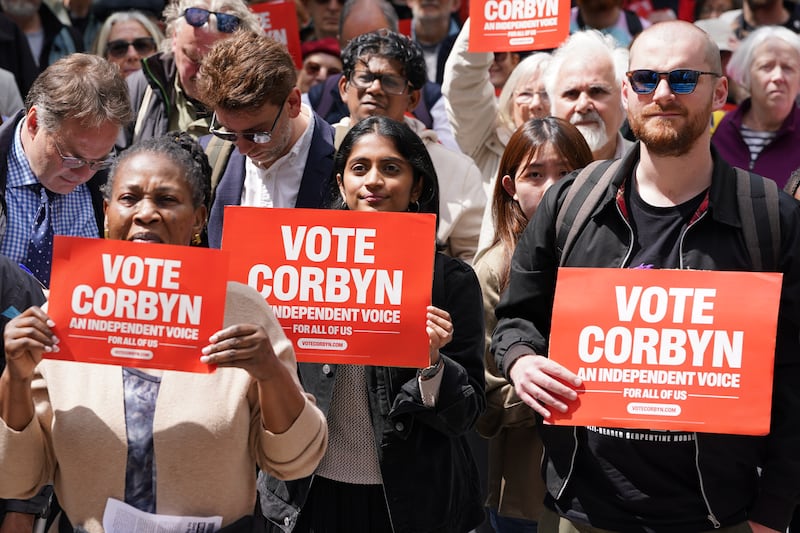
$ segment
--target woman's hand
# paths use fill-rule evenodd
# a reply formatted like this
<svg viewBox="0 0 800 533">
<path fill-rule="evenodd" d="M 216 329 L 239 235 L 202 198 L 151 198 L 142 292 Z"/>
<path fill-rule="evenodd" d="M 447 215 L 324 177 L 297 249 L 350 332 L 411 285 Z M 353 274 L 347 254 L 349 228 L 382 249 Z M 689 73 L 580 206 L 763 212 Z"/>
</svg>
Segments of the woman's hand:
<svg viewBox="0 0 800 533">
<path fill-rule="evenodd" d="M 551 413 L 546 407 L 550 406 L 564 413 L 567 409 L 566 401 L 573 401 L 578 398 L 575 388 L 580 386 L 582 382 L 578 376 L 561 365 L 543 356 L 532 354 L 520 356 L 514 363 L 510 370 L 509 375 L 519 397 L 535 411 L 545 418 L 549 418 Z"/>
<path fill-rule="evenodd" d="M 437 365 L 440 357 L 439 350 L 451 341 L 453 337 L 453 326 L 451 317 L 448 312 L 433 306 L 427 306 L 427 314 L 426 329 L 429 339 L 429 346 L 430 366 Z"/>
<path fill-rule="evenodd" d="M 277 369 L 281 365 L 276 356 L 269 338 L 262 326 L 254 324 L 237 324 L 219 331 L 210 337 L 210 344 L 202 349 L 201 363 L 214 364 L 223 367 L 237 367 L 246 370 L 258 381 L 267 381 L 274 377 Z"/>
<path fill-rule="evenodd" d="M 29 308 L 8 323 L 4 331 L 5 352 L 8 377 L 16 381 L 28 381 L 32 379 L 36 367 L 41 360 L 43 353 L 55 352 L 59 351 L 58 344 L 59 340 L 53 333 L 51 328 L 56 325 L 41 308 L 34 306 Z"/>
</svg>

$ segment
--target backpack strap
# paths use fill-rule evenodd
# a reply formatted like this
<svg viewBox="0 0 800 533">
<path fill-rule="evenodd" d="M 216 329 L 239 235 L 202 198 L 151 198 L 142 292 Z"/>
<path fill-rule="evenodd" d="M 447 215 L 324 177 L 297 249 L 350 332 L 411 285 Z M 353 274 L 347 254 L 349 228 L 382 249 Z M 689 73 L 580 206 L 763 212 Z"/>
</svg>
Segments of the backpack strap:
<svg viewBox="0 0 800 533">
<path fill-rule="evenodd" d="M 739 168 L 735 168 L 737 183 L 737 198 L 744 239 L 753 267 L 755 271 L 768 271 L 777 268 L 779 263 L 780 243 L 779 196 L 777 185 L 773 180 L 766 179 Z"/>
<path fill-rule="evenodd" d="M 135 122 L 133 139 L 138 139 L 139 137 L 145 121 L 150 111 L 149 108 L 153 95 L 153 91 L 150 85 L 147 83 L 143 97 Z"/>
<path fill-rule="evenodd" d="M 212 169 L 211 178 L 211 196 L 209 206 L 213 205 L 216 189 L 220 179 L 224 172 L 231 154 L 234 148 L 234 143 L 224 140 L 212 135 L 205 149 L 206 154 L 210 165 Z"/>
<path fill-rule="evenodd" d="M 591 214 L 599 203 L 623 159 L 594 161 L 577 174 L 558 212 L 556 220 L 556 248 L 559 255 L 559 264 L 564 265 L 566 258 L 570 252 L 576 238 L 588 221 Z"/>
</svg>

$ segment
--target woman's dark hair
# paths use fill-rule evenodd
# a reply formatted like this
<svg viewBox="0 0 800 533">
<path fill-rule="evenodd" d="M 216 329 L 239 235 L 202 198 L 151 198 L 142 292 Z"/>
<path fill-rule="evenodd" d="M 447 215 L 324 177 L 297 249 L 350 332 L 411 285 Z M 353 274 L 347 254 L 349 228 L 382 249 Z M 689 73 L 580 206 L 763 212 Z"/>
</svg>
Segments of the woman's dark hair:
<svg viewBox="0 0 800 533">
<path fill-rule="evenodd" d="M 551 145 L 570 171 L 585 167 L 593 160 L 592 153 L 582 134 L 575 126 L 562 119 L 550 116 L 550 117 L 530 119 L 518 127 L 507 144 L 501 159 L 492 195 L 492 212 L 495 223 L 494 243 L 500 243 L 503 248 L 504 265 L 509 265 L 514 249 L 521 234 L 529 222 L 518 202 L 505 190 L 502 183 L 503 177 L 507 175 L 514 179 L 519 169 L 526 167 L 535 159 L 542 146 Z M 504 269 L 500 282 L 501 289 L 505 288 L 508 278 L 508 269 Z"/>
<path fill-rule="evenodd" d="M 425 213 L 433 213 L 437 215 L 437 227 L 438 229 L 439 198 L 438 179 L 431 159 L 425 146 L 419 136 L 404 123 L 398 122 L 384 116 L 371 116 L 359 122 L 348 131 L 334 157 L 334 176 L 330 198 L 330 206 L 334 208 L 343 208 L 343 201 L 335 175 L 344 175 L 345 167 L 355 144 L 362 137 L 373 133 L 391 140 L 395 148 L 412 167 L 415 183 L 421 180 L 422 184 L 422 191 L 417 206 L 413 206 L 409 210 Z"/>
<path fill-rule="evenodd" d="M 110 170 L 108 180 L 102 188 L 103 194 L 106 200 L 110 200 L 111 193 L 118 168 L 131 157 L 140 153 L 156 153 L 165 155 L 182 170 L 192 193 L 192 201 L 195 208 L 204 205 L 210 209 L 211 177 L 212 170 L 202 146 L 186 132 L 172 131 L 163 136 L 144 140 L 132 146 L 123 152 L 116 160 Z"/>
</svg>

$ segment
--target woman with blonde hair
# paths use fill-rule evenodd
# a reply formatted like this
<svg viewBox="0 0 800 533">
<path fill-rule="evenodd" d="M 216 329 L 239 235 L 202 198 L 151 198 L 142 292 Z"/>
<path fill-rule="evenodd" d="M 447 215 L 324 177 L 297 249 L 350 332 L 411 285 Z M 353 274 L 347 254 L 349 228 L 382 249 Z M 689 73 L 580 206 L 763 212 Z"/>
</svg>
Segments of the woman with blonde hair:
<svg viewBox="0 0 800 533">
<path fill-rule="evenodd" d="M 156 53 L 163 38 L 163 34 L 156 24 L 144 13 L 137 11 L 127 11 L 114 13 L 106 19 L 99 31 L 95 40 L 92 52 L 119 66 L 120 70 L 125 77 L 142 68 L 141 60 Z"/>
</svg>

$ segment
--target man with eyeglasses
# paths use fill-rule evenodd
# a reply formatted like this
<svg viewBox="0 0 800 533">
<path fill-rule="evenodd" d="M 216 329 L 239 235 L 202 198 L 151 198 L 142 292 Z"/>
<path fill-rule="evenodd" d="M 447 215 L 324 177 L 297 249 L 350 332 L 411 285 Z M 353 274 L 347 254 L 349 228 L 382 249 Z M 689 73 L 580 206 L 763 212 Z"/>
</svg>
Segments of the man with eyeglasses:
<svg viewBox="0 0 800 533">
<path fill-rule="evenodd" d="M 580 377 L 547 357 L 553 294 L 558 266 L 756 271 L 745 233 L 764 227 L 758 218 L 775 217 L 781 232 L 770 254 L 768 238 L 757 239 L 765 270 L 784 274 L 775 351 L 770 434 L 763 437 L 608 427 L 539 426 L 545 448 L 546 513 L 538 525 L 540 533 L 635 531 L 696 533 L 785 532 L 800 491 L 800 378 L 800 313 L 800 211 L 792 198 L 772 187 L 776 201 L 762 203 L 772 215 L 755 213 L 755 193 L 741 201 L 753 206 L 749 216 L 737 197 L 737 171 L 725 163 L 710 143 L 710 114 L 725 104 L 729 84 L 721 72 L 719 49 L 704 31 L 687 22 L 670 21 L 650 26 L 633 42 L 622 96 L 632 130 L 640 141 L 597 183 L 591 180 L 578 185 L 573 175 L 553 186 L 545 195 L 514 254 L 509 283 L 496 310 L 499 321 L 492 340 L 492 352 L 521 399 L 545 419 L 579 401 Z M 597 203 L 576 203 L 575 208 L 594 206 L 563 258 L 556 249 L 558 213 L 573 185 L 596 197 Z M 769 190 L 769 180 L 752 174 L 742 180 L 756 190 Z M 734 423 L 737 412 L 719 412 Z"/>
<path fill-rule="evenodd" d="M 257 18 L 250 10 L 245 0 L 178 0 L 168 4 L 164 11 L 167 38 L 161 47 L 163 51 L 142 60 L 143 68 L 127 77 L 131 103 L 136 117 L 118 141 L 118 147 L 124 148 L 140 140 L 159 136 L 171 131 L 184 131 L 198 138 L 209 133 L 211 113 L 198 97 L 197 79 L 201 61 L 208 53 L 216 42 L 231 37 L 236 30 L 243 29 L 258 33 L 262 31 Z"/>
<path fill-rule="evenodd" d="M 340 95 L 350 114 L 335 125 L 337 146 L 355 123 L 369 116 L 383 115 L 399 122 L 404 122 L 421 137 L 432 159 L 439 181 L 440 205 L 438 239 L 446 248 L 444 252 L 470 263 L 476 253 L 483 210 L 486 202 L 481 175 L 473 160 L 459 152 L 450 150 L 439 143 L 437 134 L 411 115 L 421 96 L 421 88 L 426 82 L 425 60 L 418 44 L 401 34 L 388 30 L 379 30 L 361 35 L 351 40 L 342 54 L 344 69 L 339 84 Z"/>
<path fill-rule="evenodd" d="M 611 36 L 605 36 L 594 29 L 574 33 L 555 51 L 544 75 L 544 82 L 549 98 L 552 115 L 567 120 L 579 129 L 589 145 L 595 159 L 606 159 L 619 158 L 632 143 L 623 137 L 619 131 L 625 119 L 620 94 L 627 58 L 627 48 L 621 48 Z"/>
<path fill-rule="evenodd" d="M 20 268 L 33 273 L 43 287 L 48 288 L 53 235 L 100 237 L 103 231 L 102 197 L 98 183 L 91 179 L 96 171 L 111 165 L 115 139 L 131 114 L 125 83 L 116 66 L 95 55 L 73 54 L 55 62 L 36 78 L 27 96 L 24 109 L 0 127 L 0 253 Z M 0 500 L 0 517 L 5 510 L 7 521 L 24 522 L 30 532 L 34 517 L 46 508 L 47 498 L 28 501 Z"/>
<path fill-rule="evenodd" d="M 326 208 L 325 190 L 332 176 L 334 148 L 332 127 L 301 102 L 301 93 L 296 86 L 297 76 L 294 63 L 284 45 L 268 37 L 250 32 L 239 32 L 232 38 L 218 43 L 203 62 L 199 86 L 201 98 L 208 104 L 213 112 L 210 130 L 214 137 L 201 139 L 207 152 L 218 183 L 212 194 L 213 201 L 208 221 L 208 239 L 210 247 L 220 247 L 225 205 L 292 208 Z"/>
</svg>

